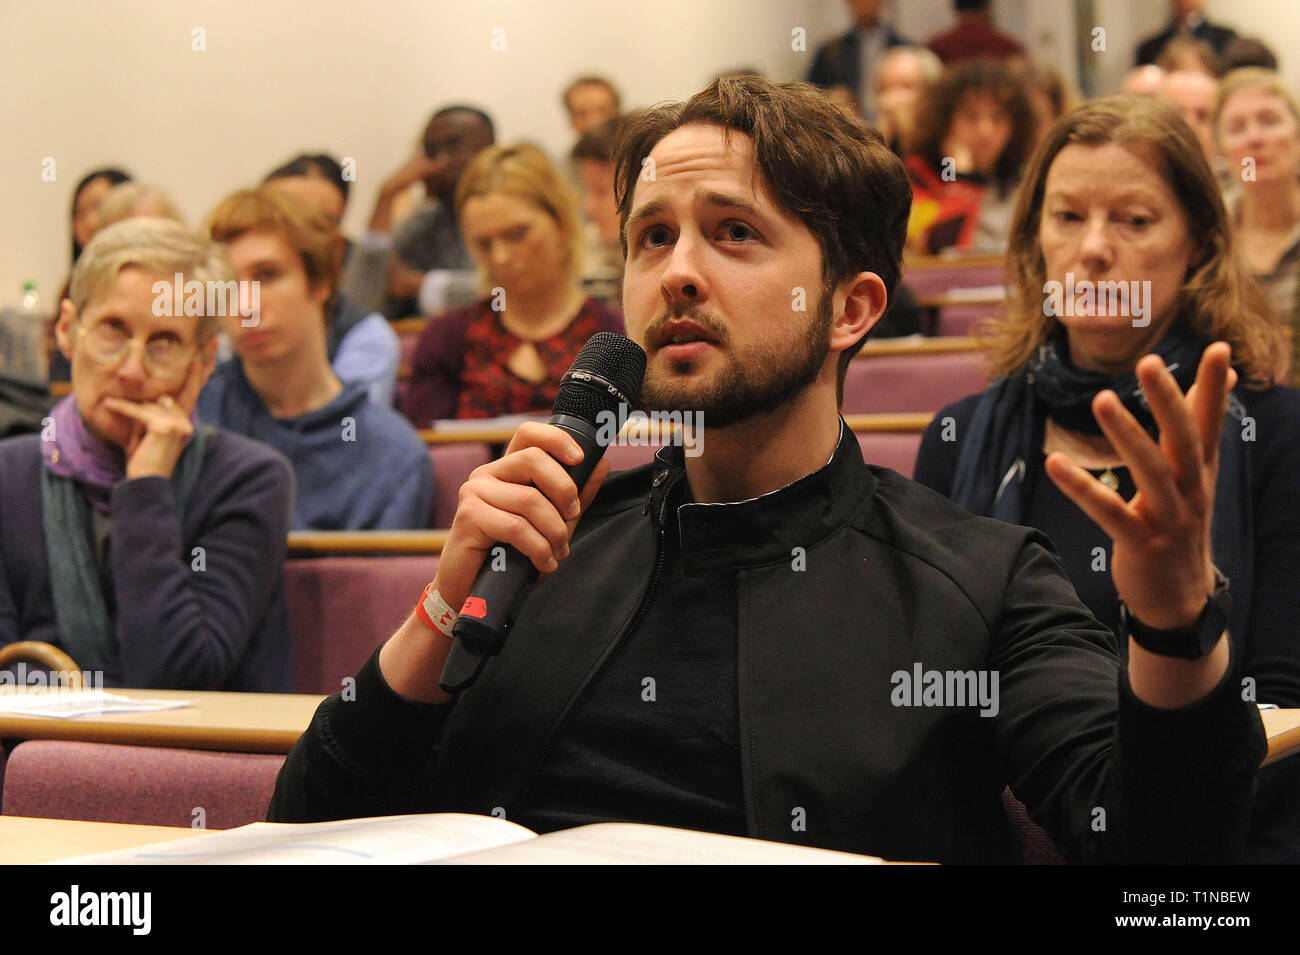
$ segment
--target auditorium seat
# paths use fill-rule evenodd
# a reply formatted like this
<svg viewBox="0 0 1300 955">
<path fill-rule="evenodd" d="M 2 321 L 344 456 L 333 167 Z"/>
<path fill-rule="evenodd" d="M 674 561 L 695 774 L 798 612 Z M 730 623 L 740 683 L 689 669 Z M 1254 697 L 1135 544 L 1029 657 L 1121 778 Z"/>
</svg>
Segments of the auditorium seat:
<svg viewBox="0 0 1300 955">
<path fill-rule="evenodd" d="M 987 384 L 982 355 L 974 351 L 932 354 L 875 355 L 856 358 L 849 363 L 844 389 L 843 414 L 909 412 L 934 412 L 965 396 L 982 391 Z"/>
<path fill-rule="evenodd" d="M 1002 795 L 1004 806 L 1012 832 L 1014 860 L 1017 864 L 1066 864 L 1066 860 L 1060 853 L 1046 831 L 1031 820 L 1025 808 L 1007 788 Z"/>
<path fill-rule="evenodd" d="M 285 589 L 289 612 L 294 666 L 294 692 L 331 694 L 341 690 L 344 678 L 353 677 L 379 645 L 409 616 L 426 585 L 437 575 L 437 556 L 334 557 L 288 560 L 285 565 Z"/>
<path fill-rule="evenodd" d="M 858 432 L 857 436 L 865 463 L 890 468 L 908 478 L 912 477 L 921 439 L 920 432 Z"/>
<path fill-rule="evenodd" d="M 977 324 L 984 319 L 996 316 L 1005 308 L 1005 302 L 995 303 L 960 303 L 945 305 L 939 309 L 937 325 L 935 329 L 936 337 L 969 336 Z"/>
<path fill-rule="evenodd" d="M 918 299 L 926 299 L 954 292 L 953 290 L 986 289 L 1005 284 L 1005 272 L 1002 260 L 980 258 L 970 262 L 963 262 L 959 259 L 933 264 L 936 260 L 928 260 L 925 267 L 909 267 L 909 263 L 905 262 L 901 279 Z"/>
<path fill-rule="evenodd" d="M 5 815 L 193 828 L 198 818 L 207 829 L 227 829 L 263 820 L 284 755 L 236 753 L 54 740 L 31 740 L 20 743 L 10 754 L 4 781 L 3 810 Z"/>
<path fill-rule="evenodd" d="M 435 479 L 435 488 L 430 527 L 437 529 L 449 528 L 457 510 L 459 490 L 474 469 L 493 460 L 490 449 L 487 444 L 473 443 L 430 444 L 429 451 L 433 466 Z"/>
</svg>

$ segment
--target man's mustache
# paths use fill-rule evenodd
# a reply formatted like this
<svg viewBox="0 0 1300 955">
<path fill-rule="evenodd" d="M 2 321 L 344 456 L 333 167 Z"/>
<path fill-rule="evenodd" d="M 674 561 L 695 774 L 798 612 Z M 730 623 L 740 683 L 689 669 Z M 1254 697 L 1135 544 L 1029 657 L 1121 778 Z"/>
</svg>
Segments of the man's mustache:
<svg viewBox="0 0 1300 955">
<path fill-rule="evenodd" d="M 722 344 L 726 342 L 727 330 L 723 324 L 708 314 L 692 306 L 683 309 L 666 309 L 655 318 L 646 328 L 645 339 L 647 343 L 655 341 L 661 334 L 666 325 L 675 320 L 686 319 L 698 325 L 715 343 Z"/>
</svg>

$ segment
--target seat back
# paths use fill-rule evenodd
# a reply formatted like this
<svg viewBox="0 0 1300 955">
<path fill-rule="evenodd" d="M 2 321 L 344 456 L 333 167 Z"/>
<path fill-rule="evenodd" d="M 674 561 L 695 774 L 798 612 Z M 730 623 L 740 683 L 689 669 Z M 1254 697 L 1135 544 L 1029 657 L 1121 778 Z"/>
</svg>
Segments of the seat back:
<svg viewBox="0 0 1300 955">
<path fill-rule="evenodd" d="M 844 387 L 843 414 L 914 412 L 935 412 L 964 396 L 982 391 L 988 383 L 982 354 L 974 351 L 925 354 L 875 355 L 850 360 Z"/>
<path fill-rule="evenodd" d="M 1016 798 L 1009 789 L 1004 789 L 1002 796 L 1005 810 L 1012 833 L 1014 860 L 1017 864 L 1066 864 L 1066 860 L 1061 854 L 1046 831 L 1031 820 L 1024 805 Z"/>
<path fill-rule="evenodd" d="M 477 443 L 430 444 L 429 451 L 434 470 L 435 486 L 430 527 L 437 529 L 449 528 L 455 515 L 459 498 L 459 490 L 474 469 L 493 460 L 489 445 Z"/>
<path fill-rule="evenodd" d="M 918 432 L 858 432 L 857 437 L 866 463 L 890 468 L 908 478 L 912 478 L 916 458 L 922 435 Z"/>
<path fill-rule="evenodd" d="M 353 677 L 374 651 L 409 616 L 426 585 L 436 577 L 438 556 L 333 557 L 289 560 L 285 565 L 285 589 L 289 612 L 294 662 L 294 692 L 331 694 L 341 690 L 344 678 Z"/>
<path fill-rule="evenodd" d="M 8 815 L 134 824 L 225 829 L 263 821 L 284 755 L 235 753 L 54 740 L 24 740 L 10 753 L 4 779 L 3 812 Z"/>
</svg>

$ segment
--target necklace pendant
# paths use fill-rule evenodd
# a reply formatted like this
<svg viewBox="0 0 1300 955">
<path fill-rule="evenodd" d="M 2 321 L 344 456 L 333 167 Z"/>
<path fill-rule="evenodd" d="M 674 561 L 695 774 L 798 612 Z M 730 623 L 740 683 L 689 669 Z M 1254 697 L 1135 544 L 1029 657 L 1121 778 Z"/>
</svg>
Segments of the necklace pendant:
<svg viewBox="0 0 1300 955">
<path fill-rule="evenodd" d="M 1108 467 L 1099 477 L 1099 481 L 1103 486 L 1112 491 L 1117 491 L 1119 486 L 1119 482 L 1118 478 L 1112 469 Z"/>
</svg>

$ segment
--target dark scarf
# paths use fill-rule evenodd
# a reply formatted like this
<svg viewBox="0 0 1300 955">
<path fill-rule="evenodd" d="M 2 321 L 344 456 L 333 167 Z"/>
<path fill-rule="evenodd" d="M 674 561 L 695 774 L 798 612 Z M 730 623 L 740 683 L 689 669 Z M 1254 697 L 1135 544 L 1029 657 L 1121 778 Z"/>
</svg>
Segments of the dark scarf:
<svg viewBox="0 0 1300 955">
<path fill-rule="evenodd" d="M 91 505 L 107 515 L 113 486 L 125 477 L 125 458 L 120 450 L 88 434 L 72 395 L 57 404 L 50 417 L 54 432 L 42 444 L 42 514 L 53 601 L 61 647 L 84 669 L 119 673 L 119 655 L 97 566 Z M 178 516 L 182 518 L 202 467 L 212 428 L 200 425 L 179 458 L 171 479 Z"/>
<path fill-rule="evenodd" d="M 1022 370 L 990 386 L 981 397 L 964 439 L 954 477 L 952 499 L 972 512 L 1016 524 L 1024 523 L 1026 469 L 1043 416 L 1070 430 L 1097 435 L 1102 433 L 1091 412 L 1091 401 L 1102 390 L 1113 389 L 1125 406 L 1154 438 L 1157 428 L 1133 371 L 1116 380 L 1071 365 L 1064 328 L 1058 327 Z M 1251 459 L 1241 432 L 1245 409 L 1236 395 L 1231 394 L 1219 446 L 1219 468 L 1213 512 L 1212 547 L 1214 562 L 1230 580 L 1235 580 L 1230 630 L 1243 639 L 1249 611 L 1254 552 Z M 1177 323 L 1170 332 L 1152 351 L 1163 359 L 1184 393 L 1192 385 L 1205 345 L 1192 339 Z"/>
</svg>

